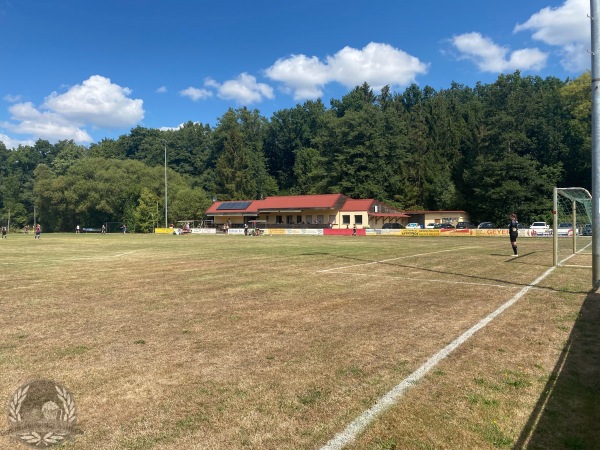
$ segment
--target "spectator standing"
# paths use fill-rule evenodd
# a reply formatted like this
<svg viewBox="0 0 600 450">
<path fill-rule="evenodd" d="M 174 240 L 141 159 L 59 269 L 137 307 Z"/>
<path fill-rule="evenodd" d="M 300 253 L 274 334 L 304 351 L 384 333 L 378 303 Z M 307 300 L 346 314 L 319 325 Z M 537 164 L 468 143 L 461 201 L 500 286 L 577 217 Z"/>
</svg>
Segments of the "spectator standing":
<svg viewBox="0 0 600 450">
<path fill-rule="evenodd" d="M 2 239 L 6 238 L 7 230 L 6 226 L 3 226 L 2 229 L 1 233 L 2 235 Z"/>
<path fill-rule="evenodd" d="M 38 223 L 35 229 L 35 239 L 40 239 L 41 235 L 41 227 Z"/>
</svg>

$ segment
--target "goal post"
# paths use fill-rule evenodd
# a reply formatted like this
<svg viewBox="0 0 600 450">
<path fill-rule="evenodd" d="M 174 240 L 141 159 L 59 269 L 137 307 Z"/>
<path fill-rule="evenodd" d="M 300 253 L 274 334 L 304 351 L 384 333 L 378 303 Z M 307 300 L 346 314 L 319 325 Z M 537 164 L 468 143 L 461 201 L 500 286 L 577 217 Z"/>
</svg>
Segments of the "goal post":
<svg viewBox="0 0 600 450">
<path fill-rule="evenodd" d="M 553 194 L 553 262 L 554 266 L 558 265 L 559 255 L 560 251 L 569 247 L 571 253 L 576 253 L 591 245 L 592 226 L 593 222 L 592 217 L 592 195 L 584 188 L 579 187 L 559 188 L 554 187 Z"/>
</svg>

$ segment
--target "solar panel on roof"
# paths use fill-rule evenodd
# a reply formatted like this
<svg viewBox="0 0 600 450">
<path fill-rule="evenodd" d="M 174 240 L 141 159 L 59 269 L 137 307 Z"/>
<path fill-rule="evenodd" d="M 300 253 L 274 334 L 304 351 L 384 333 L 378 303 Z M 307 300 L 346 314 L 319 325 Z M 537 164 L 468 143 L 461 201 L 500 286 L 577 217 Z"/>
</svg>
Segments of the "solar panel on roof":
<svg viewBox="0 0 600 450">
<path fill-rule="evenodd" d="M 252 202 L 250 201 L 227 201 L 229 202 L 224 202 L 219 205 L 216 209 L 219 210 L 244 210 L 248 208 Z"/>
</svg>

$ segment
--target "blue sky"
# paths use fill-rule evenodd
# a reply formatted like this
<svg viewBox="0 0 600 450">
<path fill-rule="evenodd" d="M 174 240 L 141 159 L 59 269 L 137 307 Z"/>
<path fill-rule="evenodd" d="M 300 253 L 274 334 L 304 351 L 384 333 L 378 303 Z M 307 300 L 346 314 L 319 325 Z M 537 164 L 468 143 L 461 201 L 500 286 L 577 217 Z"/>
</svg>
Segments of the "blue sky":
<svg viewBox="0 0 600 450">
<path fill-rule="evenodd" d="M 321 98 L 327 106 L 332 98 L 341 99 L 348 91 L 366 81 L 376 90 L 388 84 L 399 94 L 412 83 L 440 90 L 455 82 L 468 86 L 495 81 L 499 74 L 520 70 L 523 75 L 555 76 L 561 79 L 575 78 L 590 67 L 590 0 L 369 0 L 231 0 L 227 1 L 177 0 L 172 2 L 153 0 L 0 0 L 0 140 L 9 148 L 30 144 L 41 138 L 54 143 L 68 138 L 85 145 L 125 134 L 138 125 L 149 128 L 173 129 L 190 120 L 214 126 L 229 107 L 257 109 L 268 119 L 274 111 L 296 106 L 307 100 Z"/>
</svg>

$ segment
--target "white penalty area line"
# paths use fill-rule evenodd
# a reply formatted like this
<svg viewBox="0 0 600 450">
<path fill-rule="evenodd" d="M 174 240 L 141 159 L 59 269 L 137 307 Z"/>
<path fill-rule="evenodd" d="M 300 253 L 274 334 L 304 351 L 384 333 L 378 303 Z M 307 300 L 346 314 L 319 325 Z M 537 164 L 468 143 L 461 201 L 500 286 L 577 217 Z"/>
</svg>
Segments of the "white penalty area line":
<svg viewBox="0 0 600 450">
<path fill-rule="evenodd" d="M 384 263 L 397 260 L 410 258 L 422 256 L 426 256 L 439 253 L 448 252 L 467 249 L 478 248 L 477 246 L 470 246 L 468 247 L 455 247 L 455 248 L 436 251 L 417 254 L 408 255 L 382 260 L 356 264 L 345 266 L 343 266 L 327 269 L 320 270 L 316 273 L 325 273 L 348 268 L 360 267 L 365 266 Z"/>
<path fill-rule="evenodd" d="M 369 274 L 356 272 L 327 272 L 334 274 L 341 274 L 353 276 L 375 277 L 380 278 L 385 278 L 398 279 L 404 281 L 411 281 L 429 283 L 452 284 L 471 285 L 475 286 L 492 287 L 511 289 L 515 289 L 519 288 L 512 285 L 504 284 L 480 283 L 463 281 L 459 281 L 436 279 L 428 279 L 408 277 L 388 275 Z"/>
<path fill-rule="evenodd" d="M 556 267 L 552 267 L 531 283 L 523 288 L 510 299 L 498 308 L 428 359 L 425 363 L 385 394 L 370 408 L 355 419 L 342 431 L 321 448 L 321 450 L 340 450 L 347 444 L 351 442 L 374 421 L 377 416 L 390 407 L 397 403 L 407 390 L 419 381 L 432 369 L 470 338 L 478 331 L 486 327 L 489 323 L 524 296 L 527 292 L 542 281 L 553 272 Z M 562 262 L 566 261 L 576 254 L 566 257 Z"/>
</svg>

